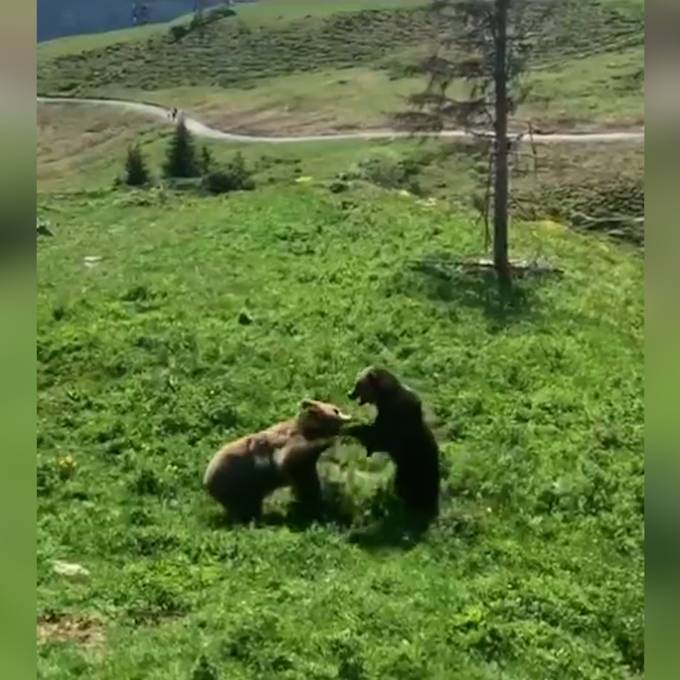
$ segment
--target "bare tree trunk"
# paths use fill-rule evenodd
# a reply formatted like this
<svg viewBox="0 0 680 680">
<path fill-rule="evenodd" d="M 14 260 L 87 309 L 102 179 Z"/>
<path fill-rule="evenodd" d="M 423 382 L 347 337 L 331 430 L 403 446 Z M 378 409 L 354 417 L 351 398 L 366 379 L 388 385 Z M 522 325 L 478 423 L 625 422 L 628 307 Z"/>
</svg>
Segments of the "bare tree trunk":
<svg viewBox="0 0 680 680">
<path fill-rule="evenodd" d="M 495 21 L 495 67 L 494 71 L 495 91 L 495 161 L 494 184 L 494 264 L 500 280 L 506 282 L 510 282 L 510 269 L 508 259 L 508 207 L 509 199 L 508 142 L 507 57 L 507 29 L 509 0 L 496 0 Z"/>
</svg>

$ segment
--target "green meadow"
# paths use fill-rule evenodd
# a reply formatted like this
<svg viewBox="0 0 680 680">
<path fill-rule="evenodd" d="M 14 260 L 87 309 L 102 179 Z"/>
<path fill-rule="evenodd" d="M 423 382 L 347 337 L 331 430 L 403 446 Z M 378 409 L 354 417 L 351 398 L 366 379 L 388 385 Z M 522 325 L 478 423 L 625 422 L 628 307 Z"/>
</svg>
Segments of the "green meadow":
<svg viewBox="0 0 680 680">
<path fill-rule="evenodd" d="M 106 107 L 50 104 L 38 110 L 38 213 L 54 234 L 38 237 L 38 612 L 38 676 L 43 680 L 334 680 L 638 680 L 644 669 L 643 229 L 587 230 L 575 216 L 643 215 L 643 150 L 633 145 L 556 145 L 540 149 L 540 172 L 514 170 L 511 251 L 513 258 L 549 266 L 553 273 L 518 275 L 510 295 L 501 298 L 494 278 L 456 265 L 485 254 L 483 228 L 469 206 L 487 162 L 471 145 L 407 140 L 379 142 L 332 141 L 281 145 L 204 142 L 219 166 L 241 151 L 256 183 L 256 190 L 216 196 L 161 181 L 158 175 L 172 128 L 167 124 Z M 418 2 L 280 2 L 259 2 L 173 46 L 166 25 L 54 41 L 39 47 L 39 87 L 43 92 L 123 96 L 183 105 L 219 127 L 299 132 L 381 125 L 383 112 L 419 83 L 396 68 L 417 46 L 427 28 Z M 221 444 L 294 415 L 303 397 L 334 401 L 360 421 L 374 414 L 346 399 L 358 371 L 371 363 L 388 366 L 420 394 L 443 457 L 441 516 L 423 537 L 413 538 L 391 493 L 392 463 L 342 439 L 321 458 L 324 516 L 312 523 L 301 518 L 287 489 L 270 497 L 262 524 L 234 528 L 200 486 L 206 463 Z M 641 123 L 642 3 L 632 0 L 562 2 L 540 67 L 532 72 L 537 94 L 530 114 L 547 125 L 603 129 Z M 155 180 L 144 191 L 115 187 L 129 145 L 138 142 Z M 58 562 L 78 564 L 89 572 L 77 579 L 58 572 Z M 394 36 L 394 50 L 385 51 L 380 35 Z"/>
</svg>

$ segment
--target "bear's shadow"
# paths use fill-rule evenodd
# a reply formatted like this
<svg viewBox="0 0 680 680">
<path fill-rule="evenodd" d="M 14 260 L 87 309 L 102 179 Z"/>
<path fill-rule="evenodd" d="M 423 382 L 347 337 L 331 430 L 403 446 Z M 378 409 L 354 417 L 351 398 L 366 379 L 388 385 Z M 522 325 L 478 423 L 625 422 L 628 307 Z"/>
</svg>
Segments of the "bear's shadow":
<svg viewBox="0 0 680 680">
<path fill-rule="evenodd" d="M 414 515 L 406 511 L 400 501 L 394 497 L 387 499 L 378 499 L 378 506 L 360 526 L 352 527 L 349 533 L 349 542 L 368 551 L 397 550 L 407 551 L 415 547 L 424 539 L 434 519 Z"/>
<path fill-rule="evenodd" d="M 215 529 L 230 529 L 240 527 L 249 526 L 253 528 L 285 526 L 294 531 L 303 531 L 315 524 L 325 526 L 335 526 L 342 529 L 347 529 L 352 525 L 354 517 L 351 498 L 339 483 L 325 481 L 324 486 L 324 499 L 320 508 L 316 511 L 312 511 L 294 499 L 284 507 L 265 510 L 259 519 L 247 522 L 232 519 L 223 511 L 216 511 L 210 515 L 209 522 L 210 526 Z"/>
<path fill-rule="evenodd" d="M 211 514 L 209 522 L 213 529 L 231 529 L 248 526 L 254 529 L 266 527 L 287 527 L 290 531 L 303 532 L 314 525 L 334 528 L 346 534 L 349 542 L 365 550 L 374 551 L 391 549 L 410 550 L 424 538 L 430 522 L 407 513 L 398 499 L 385 490 L 376 494 L 367 507 L 357 507 L 354 498 L 348 494 L 341 483 L 327 481 L 324 485 L 324 502 L 320 513 L 311 513 L 297 502 L 291 502 L 285 510 L 265 511 L 259 520 L 246 524 L 232 520 L 223 512 Z"/>
</svg>

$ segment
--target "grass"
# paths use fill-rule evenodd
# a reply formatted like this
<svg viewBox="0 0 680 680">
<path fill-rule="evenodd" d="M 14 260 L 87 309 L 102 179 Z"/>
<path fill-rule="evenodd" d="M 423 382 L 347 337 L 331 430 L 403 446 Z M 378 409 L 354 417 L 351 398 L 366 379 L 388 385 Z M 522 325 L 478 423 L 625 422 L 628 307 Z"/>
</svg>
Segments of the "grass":
<svg viewBox="0 0 680 680">
<path fill-rule="evenodd" d="M 157 122 L 95 106 L 39 106 L 39 216 L 52 222 L 56 236 L 38 241 L 38 675 L 42 678 L 242 680 L 269 679 L 635 679 L 643 677 L 643 261 L 638 249 L 547 221 L 522 221 L 518 215 L 642 213 L 643 150 L 626 146 L 541 148 L 539 175 L 515 172 L 512 194 L 526 200 L 512 223 L 511 246 L 514 257 L 547 261 L 564 269 L 562 276 L 519 279 L 511 299 L 500 305 L 493 280 L 463 275 L 446 264 L 452 257 L 481 255 L 482 231 L 466 207 L 485 161 L 467 145 L 427 142 L 335 142 L 285 146 L 208 144 L 218 163 L 241 150 L 255 173 L 257 191 L 214 198 L 159 188 L 143 192 L 111 190 L 129 143 L 139 140 L 153 170 L 160 167 L 170 129 Z M 78 58 L 71 53 L 86 38 L 41 47 L 41 88 L 77 83 L 73 91 L 123 93 L 191 108 L 209 120 L 298 130 L 374 123 L 410 83 L 376 47 L 376 36 L 417 34 L 418 21 L 401 25 L 392 11 L 355 15 L 367 3 L 340 3 L 264 2 L 240 10 L 250 27 L 232 44 L 227 26 L 203 43 L 194 36 L 170 59 L 163 27 L 150 27 L 142 40 L 121 45 L 102 35 Z M 344 397 L 358 369 L 377 361 L 393 368 L 420 393 L 440 444 L 444 464 L 442 518 L 421 541 L 407 535 L 388 488 L 393 469 L 383 456 L 367 459 L 355 445 L 341 441 L 320 463 L 326 489 L 326 518 L 312 525 L 301 522 L 286 491 L 271 497 L 263 526 L 231 528 L 199 484 L 207 460 L 221 443 L 290 416 L 303 396 L 336 401 L 360 419 L 370 415 Z M 559 68 L 535 72 L 532 111 L 543 125 L 639 122 L 640 2 L 617 0 L 601 11 L 590 2 L 562 3 L 554 22 L 564 22 L 543 64 L 563 55 Z M 394 182 L 403 161 L 416 168 L 414 180 L 429 200 L 372 186 Z M 327 184 L 340 173 L 361 177 L 367 159 L 375 159 L 377 172 L 332 194 Z M 55 559 L 79 563 L 91 574 L 74 583 L 54 572 Z M 223 89 L 204 67 L 229 76 Z M 244 310 L 254 323 L 238 323 Z"/>
<path fill-rule="evenodd" d="M 308 17 L 321 17 L 344 12 L 354 12 L 368 9 L 377 10 L 414 7 L 426 4 L 426 0 L 345 0 L 316 2 L 315 0 L 258 0 L 258 2 L 234 7 L 239 20 L 248 25 L 256 26 L 280 23 Z M 69 36 L 42 42 L 38 45 L 38 54 L 40 59 L 49 59 L 108 47 L 119 43 L 132 42 L 140 42 L 166 34 L 171 26 L 189 22 L 192 15 L 183 15 L 169 22 L 155 23 L 100 33 Z"/>
<path fill-rule="evenodd" d="M 289 21 L 311 17 L 323 17 L 346 12 L 357 12 L 365 10 L 390 10 L 423 6 L 427 5 L 427 0 L 325 0 L 321 2 L 314 0 L 266 0 L 262 2 L 258 2 L 237 7 L 238 17 L 245 22 L 254 25 L 264 25 Z"/>
<path fill-rule="evenodd" d="M 256 3 L 236 7 L 238 21 L 249 27 L 280 27 L 286 23 L 313 17 L 327 17 L 334 14 L 367 10 L 375 11 L 414 7 L 425 4 L 422 0 L 379 0 L 375 1 L 357 0 L 318 3 L 307 0 L 260 0 Z M 193 15 L 183 15 L 169 22 L 156 23 L 99 33 L 68 36 L 39 43 L 37 49 L 38 59 L 44 63 L 54 59 L 80 55 L 121 46 L 135 47 L 151 41 L 164 39 L 172 26 L 188 23 Z"/>
<path fill-rule="evenodd" d="M 70 105 L 51 104 L 47 106 L 38 105 L 38 182 L 41 187 L 51 190 L 72 187 L 76 183 L 80 184 L 80 188 L 100 186 L 104 183 L 110 184 L 119 168 L 112 165 L 112 159 L 123 158 L 128 145 L 136 142 L 147 143 L 162 139 L 162 127 L 156 122 L 134 113 L 107 109 L 87 104 L 79 105 L 74 111 Z"/>
<path fill-rule="evenodd" d="M 562 128 L 594 128 L 619 127 L 629 125 L 641 125 L 644 121 L 644 52 L 641 46 L 626 49 L 618 52 L 607 52 L 568 62 L 562 67 L 546 69 L 531 74 L 527 79 L 532 88 L 529 100 L 518 110 L 518 116 L 532 119 L 542 126 Z"/>
<path fill-rule="evenodd" d="M 426 143 L 410 140 L 361 142 L 343 141 L 300 143 L 291 145 L 233 144 L 197 140 L 197 144 L 207 144 L 217 163 L 227 162 L 239 149 L 254 173 L 258 185 L 292 186 L 299 177 L 311 177 L 315 183 L 327 183 L 344 174 L 356 174 L 356 169 L 369 160 L 378 163 L 383 176 L 405 160 L 417 169 L 414 180 L 422 194 L 465 207 L 470 205 L 472 194 L 480 191 L 488 162 L 469 145 L 432 140 Z M 521 202 L 513 207 L 517 214 L 556 218 L 572 224 L 578 221 L 576 213 L 598 218 L 597 228 L 641 243 L 643 229 L 638 223 L 631 232 L 625 224 L 610 223 L 602 218 L 614 216 L 642 217 L 644 213 L 643 183 L 644 169 L 644 150 L 641 145 L 619 144 L 570 144 L 543 146 L 538 149 L 536 171 L 530 158 L 521 157 L 513 164 L 513 195 Z M 122 168 L 128 144 L 138 141 L 156 174 L 163 161 L 171 128 L 135 115 L 89 105 L 51 105 L 39 107 L 38 182 L 41 191 L 81 191 L 109 187 Z M 406 182 L 400 188 L 411 189 L 411 183 Z"/>
<path fill-rule="evenodd" d="M 433 33 L 430 17 L 422 8 L 382 9 L 315 15 L 276 23 L 250 24 L 235 18 L 222 19 L 176 43 L 167 33 L 155 34 L 146 41 L 128 41 L 77 53 L 51 57 L 49 51 L 39 53 L 38 88 L 41 93 L 106 94 L 121 88 L 150 91 L 182 87 L 251 87 L 260 80 L 277 76 L 368 66 L 387 68 L 397 77 L 409 50 L 432 41 Z M 644 18 L 642 13 L 618 12 L 613 5 L 603 5 L 595 0 L 564 0 L 542 27 L 545 37 L 536 57 L 537 63 L 562 63 L 568 59 L 643 45 Z"/>
<path fill-rule="evenodd" d="M 133 113 L 123 113 L 89 104 L 67 105 L 38 105 L 38 184 L 41 192 L 88 191 L 110 186 L 123 163 L 128 143 L 139 141 L 152 166 L 160 167 L 172 128 Z M 258 166 L 258 180 L 262 183 L 290 183 L 299 176 L 311 175 L 317 180 L 327 180 L 373 152 L 387 152 L 390 157 L 397 158 L 403 153 L 410 153 L 419 146 L 416 142 L 400 141 L 396 143 L 343 141 L 303 143 L 293 145 L 273 146 L 269 144 L 243 144 L 196 140 L 196 145 L 207 144 L 218 163 L 227 160 L 238 150 L 242 151 L 249 164 Z"/>
<path fill-rule="evenodd" d="M 109 95 L 125 99 L 149 101 L 169 106 L 177 106 L 219 129 L 265 135 L 296 135 L 325 133 L 334 131 L 387 128 L 392 125 L 394 113 L 409 109 L 408 96 L 423 90 L 423 78 L 392 78 L 387 70 L 359 67 L 262 79 L 255 88 L 215 88 L 208 86 L 184 87 L 150 92 L 123 88 L 108 91 Z M 517 119 L 531 119 L 541 127 L 573 130 L 640 125 L 644 119 L 644 105 L 642 72 L 644 60 L 642 48 L 631 48 L 621 52 L 600 54 L 567 62 L 564 66 L 530 73 L 525 80 L 532 88 L 530 98 L 517 111 Z M 456 87 L 449 94 L 456 96 Z"/>
<path fill-rule="evenodd" d="M 415 79 L 390 80 L 387 72 L 364 67 L 276 77 L 264 79 L 254 88 L 214 88 L 207 86 L 179 88 L 148 93 L 140 90 L 120 90 L 114 93 L 122 98 L 135 100 L 142 98 L 164 105 L 171 102 L 220 129 L 268 134 L 310 134 L 347 129 L 368 129 L 386 126 L 391 113 L 405 106 L 405 97 L 422 86 L 422 81 Z"/>
<path fill-rule="evenodd" d="M 479 232 L 464 215 L 379 190 L 363 190 L 336 197 L 315 187 L 274 187 L 221 200 L 158 192 L 41 194 L 39 213 L 57 224 L 57 237 L 39 241 L 38 596 L 42 636 L 38 649 L 40 678 L 460 678 L 642 678 L 643 630 L 643 409 L 642 405 L 643 263 L 632 250 L 543 223 L 516 223 L 511 240 L 515 256 L 539 256 L 563 267 L 564 277 L 521 281 L 510 306 L 498 307 L 493 287 L 482 279 L 437 278 L 410 266 L 433 254 L 479 254 Z M 291 415 L 302 396 L 316 396 L 341 402 L 358 368 L 385 361 L 421 393 L 437 431 L 446 465 L 442 518 L 422 542 L 404 541 L 383 500 L 391 469 L 383 458 L 367 460 L 354 446 L 342 445 L 325 457 L 322 474 L 331 484 L 330 523 L 298 526 L 284 493 L 272 500 L 264 527 L 228 529 L 199 485 L 206 460 L 223 441 Z M 83 583 L 69 583 L 51 571 L 55 558 L 80 563 L 92 572 Z M 237 322 L 243 308 L 255 319 L 248 327 Z M 101 256 L 98 266 L 84 266 L 86 256 Z"/>
</svg>

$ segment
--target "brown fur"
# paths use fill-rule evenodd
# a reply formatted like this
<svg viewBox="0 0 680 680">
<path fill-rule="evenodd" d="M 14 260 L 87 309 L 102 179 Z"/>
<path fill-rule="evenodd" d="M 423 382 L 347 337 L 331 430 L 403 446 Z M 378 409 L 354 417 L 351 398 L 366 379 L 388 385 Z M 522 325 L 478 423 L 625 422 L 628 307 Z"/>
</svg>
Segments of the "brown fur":
<svg viewBox="0 0 680 680">
<path fill-rule="evenodd" d="M 263 499 L 277 488 L 291 486 L 299 500 L 309 508 L 317 507 L 322 493 L 316 466 L 321 453 L 331 446 L 342 425 L 351 418 L 332 404 L 311 400 L 305 400 L 297 417 L 277 424 L 258 433 L 243 437 L 222 447 L 215 455 L 207 467 L 204 478 L 204 487 L 213 498 L 222 504 L 234 519 L 245 521 L 261 516 Z"/>
</svg>

